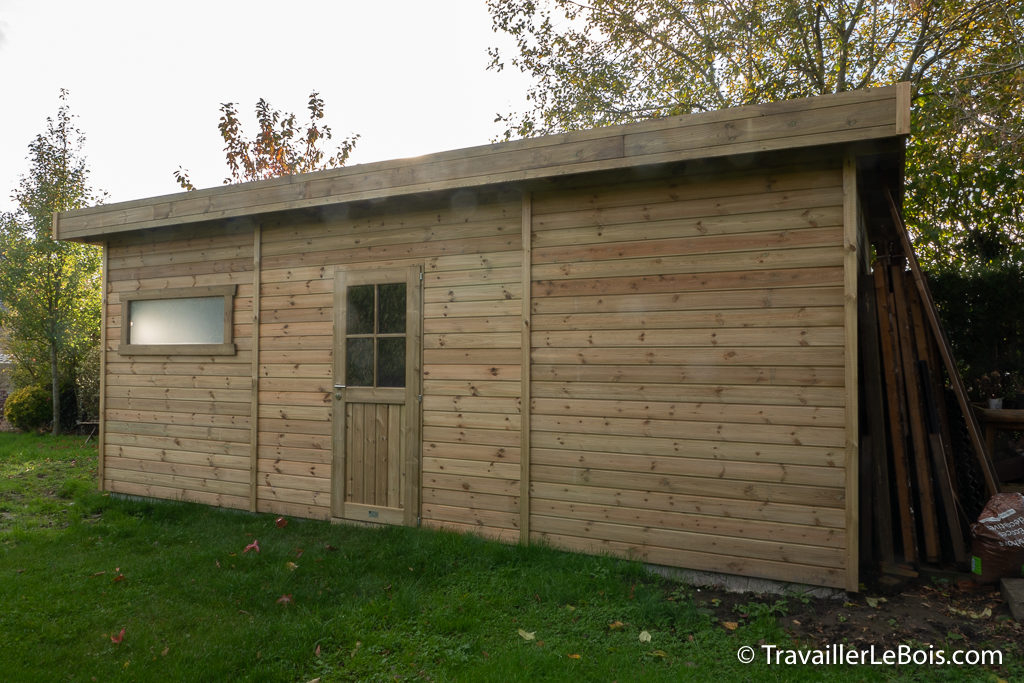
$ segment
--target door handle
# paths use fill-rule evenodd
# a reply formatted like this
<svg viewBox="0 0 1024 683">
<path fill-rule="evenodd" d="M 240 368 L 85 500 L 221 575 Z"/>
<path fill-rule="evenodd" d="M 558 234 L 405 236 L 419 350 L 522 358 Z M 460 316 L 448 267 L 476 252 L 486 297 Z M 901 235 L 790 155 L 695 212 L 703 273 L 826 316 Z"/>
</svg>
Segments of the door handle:
<svg viewBox="0 0 1024 683">
<path fill-rule="evenodd" d="M 347 385 L 341 384 L 334 384 L 333 387 L 335 391 L 334 392 L 335 399 L 341 400 L 342 396 L 342 391 L 347 388 Z"/>
</svg>

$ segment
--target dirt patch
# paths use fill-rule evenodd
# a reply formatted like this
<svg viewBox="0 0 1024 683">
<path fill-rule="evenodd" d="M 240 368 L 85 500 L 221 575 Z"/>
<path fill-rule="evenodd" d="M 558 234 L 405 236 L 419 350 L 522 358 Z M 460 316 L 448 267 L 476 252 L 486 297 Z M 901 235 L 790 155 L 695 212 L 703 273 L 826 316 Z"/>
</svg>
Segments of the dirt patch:
<svg viewBox="0 0 1024 683">
<path fill-rule="evenodd" d="M 1020 661 L 1024 650 L 1024 625 L 1014 621 L 997 586 L 976 584 L 970 579 L 929 581 L 920 579 L 886 591 L 870 591 L 840 599 L 762 596 L 705 589 L 693 593 L 698 606 L 712 610 L 721 623 L 743 621 L 757 617 L 755 613 L 766 609 L 774 613 L 780 625 L 800 643 L 814 649 L 837 644 L 864 649 L 875 646 L 876 650 L 892 649 L 901 644 L 929 644 L 951 648 L 977 648 L 983 646 L 1002 650 L 1009 661 Z"/>
</svg>

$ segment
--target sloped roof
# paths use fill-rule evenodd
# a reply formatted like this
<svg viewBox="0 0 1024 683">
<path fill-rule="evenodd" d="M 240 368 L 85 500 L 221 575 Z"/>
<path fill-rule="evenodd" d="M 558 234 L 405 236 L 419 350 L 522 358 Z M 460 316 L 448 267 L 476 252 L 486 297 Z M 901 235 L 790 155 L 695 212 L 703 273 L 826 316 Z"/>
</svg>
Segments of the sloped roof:
<svg viewBox="0 0 1024 683">
<path fill-rule="evenodd" d="M 475 147 L 398 160 L 386 161 L 106 205 L 54 214 L 54 235 L 59 239 L 94 241 L 115 233 L 387 197 L 489 185 L 690 160 L 892 138 L 909 134 L 910 88 L 906 82 L 894 86 L 735 108 Z"/>
</svg>

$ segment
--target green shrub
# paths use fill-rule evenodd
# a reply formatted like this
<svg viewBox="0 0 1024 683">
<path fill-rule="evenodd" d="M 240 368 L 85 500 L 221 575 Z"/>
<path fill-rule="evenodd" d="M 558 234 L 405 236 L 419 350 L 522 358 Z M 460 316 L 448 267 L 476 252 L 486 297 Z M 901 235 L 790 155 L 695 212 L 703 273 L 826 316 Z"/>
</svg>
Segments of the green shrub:
<svg viewBox="0 0 1024 683">
<path fill-rule="evenodd" d="M 29 386 L 18 390 L 9 395 L 4 407 L 4 417 L 13 426 L 22 431 L 34 431 L 44 428 L 51 422 L 52 414 L 52 399 L 49 392 L 38 386 Z"/>
<path fill-rule="evenodd" d="M 929 274 L 929 284 L 956 359 L 969 379 L 994 372 L 1024 376 L 1024 266 L 1013 264 L 1003 264 L 972 272 L 942 272 Z"/>
</svg>

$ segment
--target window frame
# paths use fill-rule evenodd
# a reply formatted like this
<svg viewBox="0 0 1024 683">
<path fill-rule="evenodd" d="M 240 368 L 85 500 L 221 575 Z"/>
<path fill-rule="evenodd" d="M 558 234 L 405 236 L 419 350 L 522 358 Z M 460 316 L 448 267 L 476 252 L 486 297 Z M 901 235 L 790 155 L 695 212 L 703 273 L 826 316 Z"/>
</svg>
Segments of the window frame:
<svg viewBox="0 0 1024 683">
<path fill-rule="evenodd" d="M 237 351 L 233 338 L 233 302 L 237 292 L 237 285 L 223 285 L 134 291 L 122 293 L 120 297 L 121 309 L 121 336 L 118 351 L 120 355 L 235 355 Z M 130 316 L 131 302 L 138 301 L 167 300 L 191 298 L 214 298 L 222 296 L 224 304 L 224 339 L 223 343 L 199 344 L 130 344 L 131 323 Z"/>
</svg>

